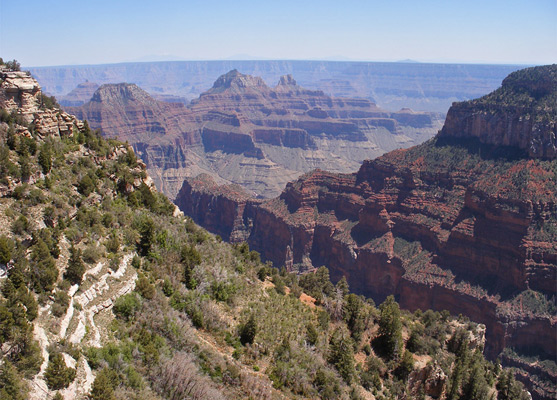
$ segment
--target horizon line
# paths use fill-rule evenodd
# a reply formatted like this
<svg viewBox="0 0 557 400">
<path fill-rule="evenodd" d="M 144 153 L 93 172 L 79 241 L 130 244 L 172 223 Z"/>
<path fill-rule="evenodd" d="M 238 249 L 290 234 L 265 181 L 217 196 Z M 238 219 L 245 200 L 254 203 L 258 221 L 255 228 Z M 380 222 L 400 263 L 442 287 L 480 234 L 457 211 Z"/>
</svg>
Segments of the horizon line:
<svg viewBox="0 0 557 400">
<path fill-rule="evenodd" d="M 298 62 L 322 62 L 341 63 L 400 64 L 434 64 L 457 65 L 487 65 L 510 66 L 533 66 L 550 65 L 553 63 L 524 63 L 502 62 L 468 61 L 428 61 L 406 60 L 391 61 L 369 60 L 348 60 L 316 59 L 260 58 L 262 59 L 202 59 L 180 60 L 135 61 L 126 61 L 99 63 L 69 64 L 22 66 L 22 68 L 42 68 L 65 67 L 79 67 L 128 64 L 166 63 L 210 62 L 262 62 L 275 61 Z"/>
</svg>

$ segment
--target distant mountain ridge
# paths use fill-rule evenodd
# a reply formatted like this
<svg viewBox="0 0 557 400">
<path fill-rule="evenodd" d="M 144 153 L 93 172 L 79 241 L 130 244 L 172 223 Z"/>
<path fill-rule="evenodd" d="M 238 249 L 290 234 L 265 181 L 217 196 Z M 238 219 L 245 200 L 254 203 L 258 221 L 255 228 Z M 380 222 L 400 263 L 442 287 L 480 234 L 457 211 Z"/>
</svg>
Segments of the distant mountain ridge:
<svg viewBox="0 0 557 400">
<path fill-rule="evenodd" d="M 99 129 L 106 135 L 128 141 L 145 162 L 158 188 L 174 199 L 185 178 L 207 172 L 220 182 L 240 184 L 247 190 L 265 197 L 277 196 L 287 182 L 314 168 L 325 168 L 340 172 L 347 172 L 356 168 L 365 159 L 372 158 L 393 149 L 423 142 L 434 135 L 441 126 L 442 114 L 436 113 L 414 112 L 408 109 L 393 113 L 380 108 L 367 99 L 330 97 L 322 91 L 306 89 L 299 85 L 291 75 L 282 76 L 275 87 L 268 86 L 262 78 L 248 75 L 233 69 L 216 79 L 210 88 L 188 104 L 159 102 L 137 85 L 127 83 L 105 84 L 98 88 L 89 102 L 79 107 L 67 107 L 71 112 L 83 119 L 87 119 L 93 129 Z"/>
<path fill-rule="evenodd" d="M 303 87 L 325 91 L 330 96 L 359 97 L 370 99 L 385 109 L 396 110 L 405 107 L 425 111 L 446 112 L 452 102 L 477 98 L 497 88 L 503 78 L 521 67 L 509 65 L 443 64 L 330 61 L 288 61 L 284 60 L 256 61 L 227 61 L 186 61 L 133 63 L 48 67 L 34 67 L 31 71 L 45 91 L 60 98 L 87 80 L 98 84 L 126 82 L 134 83 L 150 93 L 170 95 L 193 99 L 207 89 L 220 76 L 231 70 L 236 69 L 248 75 L 259 76 L 268 84 L 276 82 L 283 75 L 292 74 Z"/>
</svg>

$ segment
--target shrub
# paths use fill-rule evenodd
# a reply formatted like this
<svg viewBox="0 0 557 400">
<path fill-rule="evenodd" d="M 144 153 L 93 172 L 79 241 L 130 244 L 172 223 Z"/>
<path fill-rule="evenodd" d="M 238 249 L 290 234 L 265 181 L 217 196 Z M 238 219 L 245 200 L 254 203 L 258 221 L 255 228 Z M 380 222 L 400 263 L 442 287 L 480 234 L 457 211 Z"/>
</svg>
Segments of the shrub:
<svg viewBox="0 0 557 400">
<path fill-rule="evenodd" d="M 66 270 L 63 277 L 73 284 L 80 284 L 82 280 L 85 270 L 85 266 L 82 259 L 82 253 L 80 249 L 76 249 L 73 245 L 70 248 L 70 257 L 68 261 L 68 265 Z"/>
<path fill-rule="evenodd" d="M 86 175 L 82 177 L 77 186 L 78 191 L 82 194 L 82 195 L 87 196 L 92 193 L 95 189 L 95 184 L 89 175 Z"/>
<path fill-rule="evenodd" d="M 96 243 L 90 243 L 85 249 L 82 254 L 82 257 L 84 261 L 90 264 L 93 264 L 97 262 L 102 256 L 103 251 L 101 249 Z"/>
<path fill-rule="evenodd" d="M 255 337 L 257 333 L 257 324 L 253 313 L 246 322 L 239 327 L 239 335 L 240 341 L 242 345 L 251 344 L 254 342 Z"/>
<path fill-rule="evenodd" d="M 144 275 L 140 275 L 140 276 L 136 281 L 136 286 L 135 291 L 139 293 L 140 295 L 146 299 L 153 299 L 153 298 L 155 294 L 155 288 Z"/>
<path fill-rule="evenodd" d="M 28 231 L 29 227 L 29 222 L 27 218 L 22 215 L 12 224 L 11 229 L 14 234 L 16 234 L 21 235 Z"/>
<path fill-rule="evenodd" d="M 135 315 L 136 311 L 140 308 L 140 301 L 135 293 L 129 293 L 117 299 L 114 304 L 113 310 L 116 316 L 127 320 L 131 319 Z"/>
<path fill-rule="evenodd" d="M 55 293 L 54 298 L 54 302 L 51 309 L 54 316 L 58 318 L 65 314 L 65 313 L 68 308 L 70 300 L 68 294 L 60 290 Z"/>
<path fill-rule="evenodd" d="M 67 367 L 61 353 L 50 353 L 49 360 L 44 376 L 48 387 L 52 390 L 59 390 L 68 387 L 71 382 L 75 379 L 76 371 L 75 369 Z"/>
<path fill-rule="evenodd" d="M 0 263 L 2 264 L 6 264 L 11 260 L 14 247 L 13 241 L 4 235 L 0 235 Z"/>
</svg>

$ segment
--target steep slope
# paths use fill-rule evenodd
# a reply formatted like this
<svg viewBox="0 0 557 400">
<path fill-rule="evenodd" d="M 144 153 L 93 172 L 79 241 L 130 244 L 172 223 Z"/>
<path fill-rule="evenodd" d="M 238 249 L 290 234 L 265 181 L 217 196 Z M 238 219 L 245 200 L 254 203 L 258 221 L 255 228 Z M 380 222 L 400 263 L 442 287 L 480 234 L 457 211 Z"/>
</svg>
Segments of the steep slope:
<svg viewBox="0 0 557 400">
<path fill-rule="evenodd" d="M 156 192 L 148 175 L 129 146 L 114 140 L 105 140 L 72 116 L 71 129 L 43 130 L 40 121 L 61 110 L 40 105 L 41 89 L 28 74 L 0 71 L 0 317 L 0 398 L 13 400 L 34 399 L 122 400 L 127 399 L 328 399 L 414 397 L 442 398 L 507 393 L 520 400 L 529 398 L 511 375 L 483 358 L 484 326 L 431 310 L 413 315 L 401 311 L 391 296 L 379 308 L 350 292 L 345 281 L 333 287 L 326 267 L 303 278 L 262 265 L 257 254 L 245 244 L 230 246 L 203 230 L 179 213 L 166 197 Z M 26 108 L 14 107 L 13 100 L 23 98 Z"/>
<path fill-rule="evenodd" d="M 489 106 L 494 120 L 505 118 L 511 108 L 513 121 L 521 119 L 516 99 L 535 91 L 540 77 L 550 81 L 550 92 L 542 91 L 530 110 L 538 110 L 542 122 L 523 126 L 521 141 L 513 141 L 515 125 L 485 124 L 485 131 L 467 123 L 458 128 L 449 123 L 438 137 L 422 145 L 405 150 L 398 150 L 364 163 L 356 174 L 338 174 L 316 170 L 288 185 L 279 198 L 265 201 L 255 200 L 235 191 L 229 196 L 226 188 L 215 189 L 204 179 L 187 179 L 176 199 L 176 204 L 196 221 L 229 240 L 244 239 L 266 259 L 277 265 L 300 271 L 326 265 L 336 281 L 344 275 L 354 290 L 380 300 L 394 293 L 403 307 L 413 310 L 420 308 L 446 309 L 456 314 L 461 313 L 487 326 L 487 353 L 495 359 L 508 347 L 523 355 L 533 354 L 550 363 L 557 355 L 555 336 L 555 283 L 557 279 L 557 162 L 554 155 L 554 142 L 535 138 L 554 138 L 556 109 L 553 99 L 557 89 L 554 65 L 516 72 L 507 77 L 504 88 L 485 98 L 499 98 Z M 552 371 L 505 351 L 504 361 L 525 369 L 525 376 L 542 376 L 551 383 Z M 464 105 L 456 104 L 449 117 L 466 108 L 470 113 L 460 119 L 484 118 L 482 99 Z M 554 386 L 524 378 L 540 397 L 556 391 Z M 529 152 L 549 159 L 523 158 Z M 531 119 L 538 121 L 538 114 L 532 113 Z"/>
<path fill-rule="evenodd" d="M 379 108 L 368 100 L 332 98 L 319 91 L 308 90 L 299 86 L 291 76 L 283 76 L 276 87 L 271 88 L 260 78 L 242 74 L 234 70 L 216 79 L 212 88 L 188 105 L 158 102 L 134 84 L 103 85 L 86 105 L 66 109 L 82 119 L 87 119 L 92 128 L 101 130 L 105 135 L 128 141 L 145 162 L 159 189 L 174 199 L 185 177 L 195 176 L 202 172 L 208 173 L 220 181 L 239 184 L 249 191 L 265 197 L 278 195 L 287 182 L 314 168 L 326 168 L 339 172 L 346 172 L 356 169 L 364 159 L 378 156 L 386 151 L 419 143 L 431 137 L 441 126 L 441 115 L 430 113 L 418 113 L 407 109 L 393 114 Z"/>
</svg>

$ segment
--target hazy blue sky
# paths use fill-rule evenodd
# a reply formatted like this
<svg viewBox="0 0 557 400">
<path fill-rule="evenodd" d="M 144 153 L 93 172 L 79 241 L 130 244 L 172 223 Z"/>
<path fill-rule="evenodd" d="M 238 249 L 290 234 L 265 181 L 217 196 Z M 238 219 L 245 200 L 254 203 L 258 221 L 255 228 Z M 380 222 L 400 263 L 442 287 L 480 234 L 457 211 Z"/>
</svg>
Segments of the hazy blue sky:
<svg viewBox="0 0 557 400">
<path fill-rule="evenodd" d="M 393 61 L 410 59 L 427 62 L 472 62 L 526 64 L 557 63 L 557 0 L 306 0 L 246 1 L 198 0 L 72 0 L 0 0 L 0 56 L 6 59 L 17 59 L 25 66 L 108 63 L 154 59 L 168 59 L 203 60 L 253 57 L 260 59 L 346 59 L 376 61 Z"/>
</svg>

